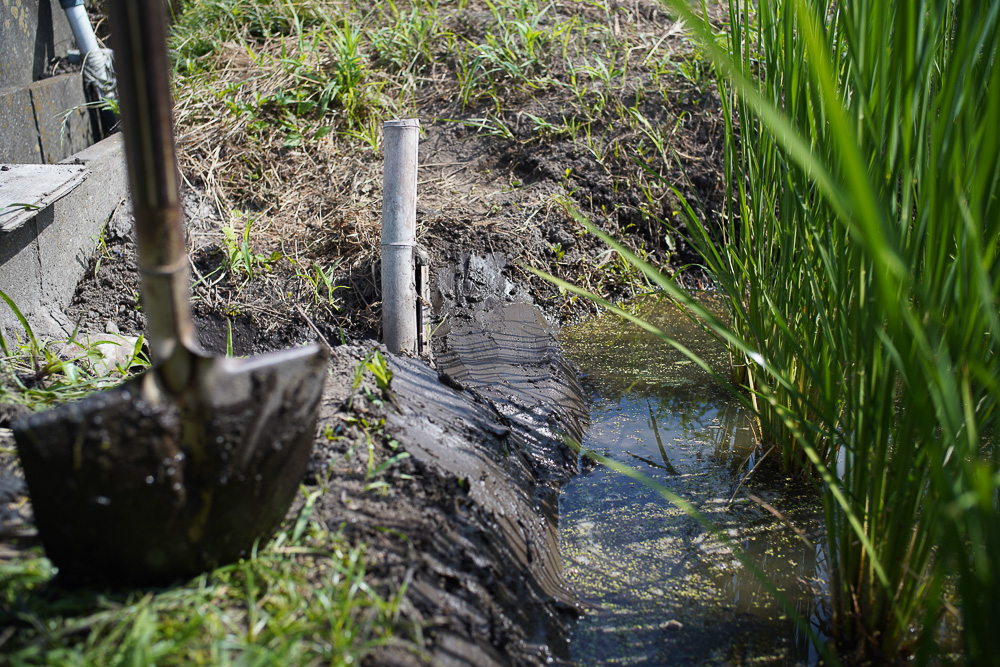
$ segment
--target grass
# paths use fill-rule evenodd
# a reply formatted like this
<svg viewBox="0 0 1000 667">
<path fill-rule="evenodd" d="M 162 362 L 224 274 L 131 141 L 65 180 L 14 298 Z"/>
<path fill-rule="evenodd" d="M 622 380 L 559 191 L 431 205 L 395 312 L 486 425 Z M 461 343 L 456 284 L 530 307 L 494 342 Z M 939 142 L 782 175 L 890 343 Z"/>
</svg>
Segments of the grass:
<svg viewBox="0 0 1000 667">
<path fill-rule="evenodd" d="M 884 661 L 915 654 L 922 663 L 935 657 L 935 633 L 944 614 L 959 612 L 966 657 L 973 664 L 997 664 L 1000 640 L 987 619 L 1000 600 L 1000 571 L 992 554 L 1000 553 L 1000 459 L 996 439 L 1000 273 L 996 251 L 1000 233 L 1000 151 L 992 128 L 1000 105 L 1000 75 L 994 64 L 1000 44 L 997 7 L 970 3 L 934 2 L 921 5 L 885 0 L 835 4 L 792 0 L 774 3 L 730 2 L 731 33 L 720 44 L 710 27 L 681 4 L 674 6 L 698 35 L 719 72 L 726 124 L 727 214 L 720 234 L 679 196 L 703 262 L 728 303 L 733 323 L 729 328 L 698 305 L 647 262 L 605 236 L 613 247 L 732 346 L 734 383 L 782 453 L 784 466 L 814 477 L 823 489 L 834 616 L 832 632 L 843 657 Z"/>
<path fill-rule="evenodd" d="M 96 589 L 62 590 L 52 581 L 53 569 L 36 548 L 32 556 L 15 561 L 0 560 L 0 618 L 5 629 L 0 635 L 5 664 L 20 665 L 252 665 L 259 664 L 356 665 L 374 648 L 394 641 L 393 634 L 402 631 L 398 607 L 406 592 L 407 581 L 400 582 L 397 590 L 385 593 L 372 590 L 366 582 L 363 546 L 350 546 L 338 532 L 332 531 L 312 516 L 313 505 L 321 491 L 311 492 L 297 518 L 289 522 L 270 544 L 248 558 L 166 589 L 123 591 Z"/>
<path fill-rule="evenodd" d="M 380 201 L 377 195 L 381 161 L 381 122 L 392 117 L 420 116 L 425 127 L 460 123 L 491 143 L 490 152 L 503 153 L 512 145 L 524 153 L 568 143 L 567 153 L 584 154 L 593 166 L 566 184 L 574 198 L 609 230 L 646 236 L 646 252 L 663 266 L 670 261 L 673 234 L 657 220 L 673 218 L 678 207 L 663 178 L 684 189 L 673 147 L 684 144 L 685 131 L 704 110 L 677 110 L 677 98 L 691 108 L 701 104 L 714 85 L 701 58 L 692 55 L 681 31 L 662 32 L 660 24 L 630 8 L 573 0 L 558 3 L 533 0 L 416 0 L 389 3 L 265 0 L 246 7 L 230 0 L 189 0 L 172 33 L 179 154 L 185 176 L 206 190 L 224 213 L 221 226 L 235 231 L 237 246 L 248 217 L 258 218 L 247 244 L 265 257 L 294 247 L 293 264 L 278 262 L 278 267 L 314 284 L 313 261 L 325 268 L 340 259 L 337 278 L 341 286 L 353 282 L 345 312 L 324 309 L 322 317 L 349 318 L 351 301 L 376 298 L 366 268 L 377 260 Z M 595 272 L 585 256 L 570 252 L 572 260 L 556 270 L 628 292 L 644 289 L 636 272 Z M 595 178 L 609 184 L 595 191 Z"/>
<path fill-rule="evenodd" d="M 45 341 L 38 338 L 14 301 L 0 290 L 0 297 L 21 325 L 25 338 L 15 331 L 15 339 L 8 340 L 0 333 L 0 403 L 21 405 L 30 410 L 41 410 L 63 402 L 77 400 L 92 392 L 113 387 L 135 372 L 148 368 L 149 362 L 143 348 L 143 338 L 139 337 L 123 363 L 107 359 L 100 346 L 123 344 L 121 340 L 79 339 L 76 331 L 64 341 Z"/>
</svg>

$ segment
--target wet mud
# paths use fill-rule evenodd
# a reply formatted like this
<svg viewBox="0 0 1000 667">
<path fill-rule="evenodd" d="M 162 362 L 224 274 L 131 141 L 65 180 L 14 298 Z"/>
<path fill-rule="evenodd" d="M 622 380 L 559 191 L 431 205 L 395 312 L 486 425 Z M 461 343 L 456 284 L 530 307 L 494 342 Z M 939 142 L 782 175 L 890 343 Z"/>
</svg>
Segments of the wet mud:
<svg viewBox="0 0 1000 667">
<path fill-rule="evenodd" d="M 306 490 L 321 490 L 313 515 L 331 530 L 341 531 L 354 544 L 366 545 L 365 557 L 371 588 L 387 596 L 406 587 L 399 615 L 414 632 L 407 640 L 376 649 L 369 664 L 512 665 L 568 664 L 570 628 L 582 609 L 564 576 L 558 541 L 557 488 L 577 472 L 577 455 L 562 442 L 564 433 L 578 440 L 586 426 L 587 408 L 574 370 L 563 359 L 554 332 L 525 289 L 511 282 L 506 258 L 499 254 L 469 255 L 439 271 L 434 301 L 445 323 L 434 334 L 434 360 L 392 355 L 372 341 L 336 345 L 331 351 L 330 371 L 319 407 L 317 435 L 306 476 Z M 33 518 L 16 463 L 7 457 L 4 461 L 4 529 L 0 545 L 8 556 L 33 543 Z M 202 345 L 219 349 L 221 331 L 233 330 L 233 346 L 252 353 L 261 333 L 217 315 L 205 318 Z M 375 350 L 385 357 L 393 376 L 386 394 L 369 375 L 356 372 Z M 301 508 L 301 494 L 290 514 Z"/>
<path fill-rule="evenodd" d="M 501 255 L 471 256 L 441 271 L 437 299 L 450 321 L 435 334 L 436 370 L 420 359 L 390 357 L 394 401 L 383 403 L 386 435 L 408 453 L 428 486 L 450 489 L 451 501 L 426 508 L 423 517 L 433 527 L 409 526 L 410 539 L 422 543 L 418 554 L 423 566 L 413 569 L 412 600 L 447 623 L 435 630 L 429 649 L 433 664 L 546 664 L 567 660 L 569 630 L 579 611 L 578 601 L 564 578 L 558 544 L 557 488 L 578 470 L 576 456 L 563 442 L 563 433 L 579 438 L 586 419 L 586 406 L 575 373 L 562 359 L 554 333 L 536 307 L 504 276 L 505 260 Z"/>
</svg>

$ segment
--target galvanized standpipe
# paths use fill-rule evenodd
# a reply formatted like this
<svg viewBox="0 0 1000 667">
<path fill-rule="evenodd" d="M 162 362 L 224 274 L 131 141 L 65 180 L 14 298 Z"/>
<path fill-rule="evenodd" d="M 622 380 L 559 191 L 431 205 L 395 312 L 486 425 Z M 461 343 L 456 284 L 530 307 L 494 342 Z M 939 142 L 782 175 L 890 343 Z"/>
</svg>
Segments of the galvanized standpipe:
<svg viewBox="0 0 1000 667">
<path fill-rule="evenodd" d="M 383 126 L 385 155 L 383 182 L 383 210 L 381 244 L 382 322 L 384 344 L 393 353 L 416 353 L 418 343 L 417 296 L 415 283 L 414 258 L 416 219 L 416 197 L 419 127 L 419 119 L 385 121 Z"/>
<path fill-rule="evenodd" d="M 113 66 L 113 55 L 111 49 L 100 49 L 83 0 L 60 0 L 61 6 L 64 10 L 81 54 L 84 59 L 84 70 L 83 75 L 85 83 L 95 86 L 101 99 L 116 98 L 116 84 Z"/>
</svg>

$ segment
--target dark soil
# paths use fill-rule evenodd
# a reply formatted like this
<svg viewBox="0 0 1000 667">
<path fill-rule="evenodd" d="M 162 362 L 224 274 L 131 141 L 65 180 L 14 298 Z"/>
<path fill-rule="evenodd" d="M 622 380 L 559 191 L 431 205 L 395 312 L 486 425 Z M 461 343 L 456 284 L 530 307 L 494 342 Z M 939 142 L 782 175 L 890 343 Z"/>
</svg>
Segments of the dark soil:
<svg viewBox="0 0 1000 667">
<path fill-rule="evenodd" d="M 415 651 L 398 643 L 376 651 L 370 664 L 421 664 L 425 655 L 435 664 L 550 664 L 565 655 L 570 625 L 577 612 L 577 601 L 563 579 L 557 539 L 556 488 L 577 470 L 576 455 L 563 445 L 559 431 L 580 439 L 587 413 L 574 371 L 562 361 L 551 330 L 525 289 L 508 280 L 504 255 L 467 256 L 439 272 L 435 301 L 451 318 L 437 335 L 437 369 L 426 360 L 396 357 L 379 347 L 393 371 L 392 397 L 384 395 L 368 375 L 355 387 L 355 371 L 376 344 L 371 341 L 336 345 L 319 414 L 318 434 L 305 481 L 307 490 L 324 490 L 312 514 L 331 530 L 340 530 L 352 543 L 366 545 L 367 582 L 376 590 L 390 596 L 405 582 L 409 589 L 401 610 L 403 626 L 422 628 L 422 639 Z M 84 322 L 116 321 L 124 333 L 141 333 L 142 318 L 128 299 L 117 298 L 135 285 L 133 242 L 109 229 L 103 261 L 81 284 L 73 314 Z M 274 328 L 255 327 L 247 316 L 227 316 L 197 302 L 195 309 L 202 346 L 224 355 L 228 336 L 237 355 L 282 348 L 314 336 L 304 314 Z M 4 512 L 3 555 L 16 557 L 17 549 L 34 544 L 30 507 L 22 502 L 26 491 L 15 462 L 5 457 L 1 473 Z M 373 489 L 369 470 L 405 450 L 409 457 L 390 466 Z M 293 515 L 301 507 L 302 495 L 290 511 Z"/>
</svg>

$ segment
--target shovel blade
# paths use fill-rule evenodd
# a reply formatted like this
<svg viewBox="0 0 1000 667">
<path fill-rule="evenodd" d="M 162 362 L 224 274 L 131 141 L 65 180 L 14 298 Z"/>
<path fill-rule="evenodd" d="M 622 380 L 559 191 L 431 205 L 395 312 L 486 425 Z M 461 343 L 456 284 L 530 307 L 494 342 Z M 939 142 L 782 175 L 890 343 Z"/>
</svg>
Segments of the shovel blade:
<svg viewBox="0 0 1000 667">
<path fill-rule="evenodd" d="M 196 386 L 179 396 L 159 392 L 153 370 L 116 388 L 15 422 L 13 428 L 38 527 L 46 553 L 68 581 L 94 580 L 133 585 L 157 584 L 201 572 L 246 556 L 257 540 L 267 540 L 284 516 L 301 482 L 311 451 L 328 358 L 323 348 L 313 345 L 242 360 L 200 358 Z"/>
</svg>

